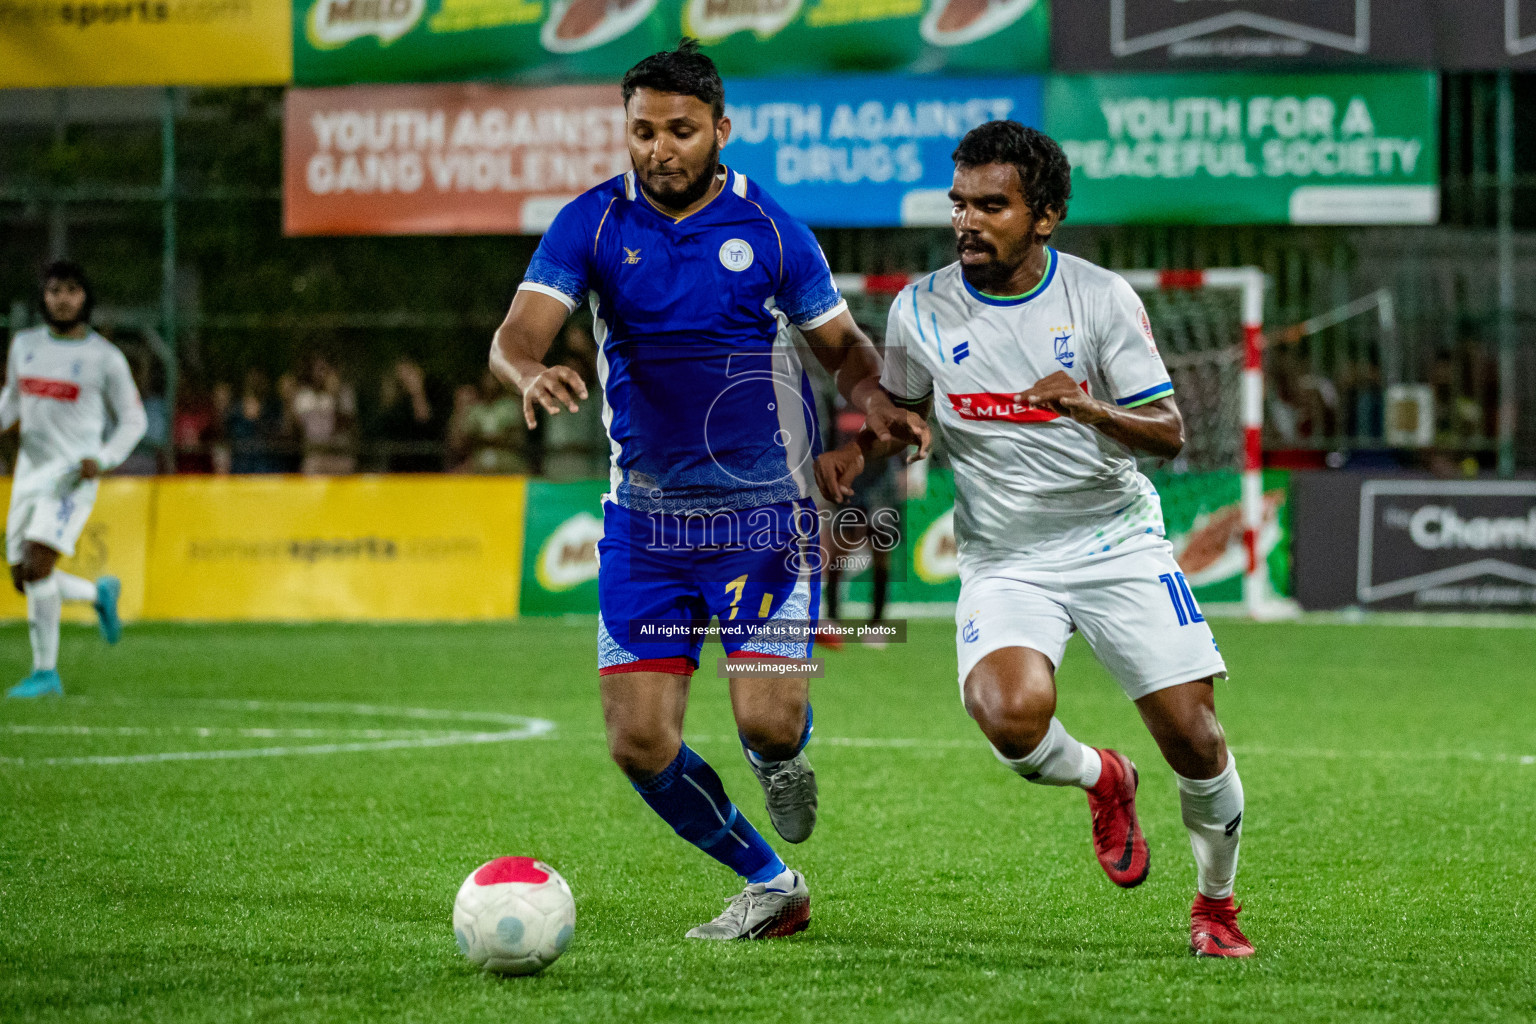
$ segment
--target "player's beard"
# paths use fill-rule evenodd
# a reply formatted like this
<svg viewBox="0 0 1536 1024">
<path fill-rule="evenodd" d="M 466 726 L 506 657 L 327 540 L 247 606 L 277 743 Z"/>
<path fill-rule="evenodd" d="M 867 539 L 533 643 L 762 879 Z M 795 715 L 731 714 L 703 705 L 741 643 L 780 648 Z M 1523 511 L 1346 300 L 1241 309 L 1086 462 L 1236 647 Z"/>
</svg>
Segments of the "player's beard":
<svg viewBox="0 0 1536 1024">
<path fill-rule="evenodd" d="M 705 167 L 698 176 L 691 180 L 681 189 L 663 191 L 651 188 L 644 175 L 636 175 L 642 189 L 655 204 L 674 210 L 686 209 L 704 196 L 710 188 L 719 170 L 719 146 L 718 141 L 713 144 Z"/>
<path fill-rule="evenodd" d="M 55 334 L 67 334 L 85 321 L 83 304 L 74 317 L 67 320 L 61 320 L 54 317 L 45 304 L 42 313 L 44 321 Z"/>
<path fill-rule="evenodd" d="M 957 238 L 956 248 L 957 256 L 963 256 L 965 242 L 990 254 L 993 259 L 983 264 L 969 264 L 962 261 L 961 268 L 964 279 L 974 288 L 987 294 L 998 295 L 1006 294 L 1010 282 L 1023 263 L 1028 258 L 1031 246 L 1027 242 L 1017 251 L 1007 255 L 1013 257 L 1011 262 L 1005 259 L 996 246 L 975 237 Z"/>
</svg>

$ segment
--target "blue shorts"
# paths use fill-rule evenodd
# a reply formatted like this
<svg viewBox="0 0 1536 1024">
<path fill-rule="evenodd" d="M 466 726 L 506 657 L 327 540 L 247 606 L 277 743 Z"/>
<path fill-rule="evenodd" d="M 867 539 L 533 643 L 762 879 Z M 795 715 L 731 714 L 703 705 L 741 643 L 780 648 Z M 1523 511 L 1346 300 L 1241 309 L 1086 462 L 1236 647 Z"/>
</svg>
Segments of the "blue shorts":
<svg viewBox="0 0 1536 1024">
<path fill-rule="evenodd" d="M 598 658 L 600 675 L 642 671 L 690 675 L 697 669 L 703 644 L 702 630 L 718 616 L 722 643 L 729 658 L 810 657 L 820 602 L 821 561 L 816 508 L 804 501 L 689 516 L 636 511 L 604 502 L 604 535 L 599 544 L 599 597 Z"/>
</svg>

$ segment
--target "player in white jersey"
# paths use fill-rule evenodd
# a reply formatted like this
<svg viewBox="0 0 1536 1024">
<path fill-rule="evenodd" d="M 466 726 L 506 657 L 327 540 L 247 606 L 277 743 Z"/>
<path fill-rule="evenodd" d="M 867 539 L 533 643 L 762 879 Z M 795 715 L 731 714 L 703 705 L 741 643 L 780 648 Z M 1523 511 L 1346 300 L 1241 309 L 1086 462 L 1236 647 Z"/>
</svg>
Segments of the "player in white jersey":
<svg viewBox="0 0 1536 1024">
<path fill-rule="evenodd" d="M 16 333 L 11 343 L 4 386 L 0 393 L 0 430 L 19 423 L 21 440 L 6 529 L 6 548 L 14 585 L 26 596 L 34 667 L 32 673 L 7 691 L 7 697 L 34 697 L 63 693 L 57 666 L 62 601 L 88 602 L 94 606 L 104 638 L 116 644 L 122 630 L 116 607 L 121 584 L 109 575 L 93 582 L 54 568 L 59 557 L 74 555 L 75 546 L 93 507 L 100 477 L 124 461 L 146 431 L 146 418 L 127 363 L 121 351 L 89 327 L 92 298 L 88 279 L 78 264 L 59 260 L 44 271 L 42 300 L 45 326 Z"/>
<path fill-rule="evenodd" d="M 1198 892 L 1192 910 L 1191 949 L 1200 956 L 1248 956 L 1254 949 L 1237 927 L 1233 890 L 1243 807 L 1243 790 L 1214 709 L 1214 678 L 1226 676 L 1226 667 L 1165 536 L 1157 492 L 1136 467 L 1133 451 L 1172 458 L 1183 445 L 1183 425 L 1144 310 L 1133 289 L 1117 275 L 1047 246 L 1070 196 L 1070 167 L 1054 140 L 1014 122 L 998 120 L 973 129 L 959 144 L 951 200 L 960 259 L 902 292 L 890 311 L 883 385 L 896 401 L 933 416 L 954 463 L 961 591 L 957 608 L 959 679 L 964 703 L 1002 762 L 1030 782 L 1087 790 L 1097 858 L 1113 882 L 1129 889 L 1146 879 L 1150 857 L 1135 815 L 1136 768 L 1123 754 L 1077 742 L 1056 718 L 1055 673 L 1071 633 L 1079 630 L 1136 706 L 1175 774 L 1197 865 Z M 897 450 L 865 430 L 856 442 L 823 456 L 816 469 L 824 495 L 840 502 L 866 459 Z"/>
</svg>

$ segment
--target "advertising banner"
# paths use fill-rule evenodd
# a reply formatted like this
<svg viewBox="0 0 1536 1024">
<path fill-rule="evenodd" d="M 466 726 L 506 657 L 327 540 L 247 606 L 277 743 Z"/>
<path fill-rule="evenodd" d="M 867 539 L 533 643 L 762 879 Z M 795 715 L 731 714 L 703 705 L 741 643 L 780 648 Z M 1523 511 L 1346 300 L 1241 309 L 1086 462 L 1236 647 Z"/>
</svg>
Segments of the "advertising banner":
<svg viewBox="0 0 1536 1024">
<path fill-rule="evenodd" d="M 292 10 L 295 83 L 302 85 L 460 80 L 491 77 L 541 83 L 576 78 L 617 80 L 630 66 L 651 53 L 674 47 L 681 35 L 697 36 L 725 75 L 779 75 L 843 70 L 1018 73 L 1045 69 L 1050 49 L 1047 0 L 739 0 L 295 0 Z"/>
<path fill-rule="evenodd" d="M 285 0 L 0 0 L 0 88 L 34 87 L 287 84 L 292 74 L 291 5 Z"/>
<path fill-rule="evenodd" d="M 611 85 L 521 89 L 480 85 L 422 85 L 290 90 L 286 97 L 284 153 L 284 231 L 297 235 L 540 233 L 570 198 L 630 168 L 618 91 Z"/>
<path fill-rule="evenodd" d="M 1295 224 L 1429 224 L 1438 221 L 1438 83 L 1433 73 L 1398 73 L 1300 76 L 1176 75 L 1064 76 L 1051 79 L 1046 102 L 1048 132 L 1062 144 L 1073 166 L 1072 223 Z"/>
<path fill-rule="evenodd" d="M 1226 0 L 1217 4 L 1170 0 L 1074 0 L 1058 4 L 1052 12 L 1052 52 L 1056 68 L 1071 71 L 1120 71 L 1157 68 L 1227 70 L 1328 65 L 1385 65 L 1430 67 L 1434 58 L 1434 35 L 1428 31 L 1433 3 L 1450 0 Z"/>
<path fill-rule="evenodd" d="M 951 152 L 966 131 L 988 120 L 1010 118 L 1039 128 L 1043 123 L 1043 80 L 1037 77 L 1004 79 L 949 79 L 902 76 L 852 76 L 833 79 L 733 80 L 726 82 L 727 113 L 732 122 L 732 137 L 722 152 L 722 160 L 761 185 L 794 216 L 813 226 L 947 226 L 950 222 Z"/>
<path fill-rule="evenodd" d="M 1536 69 L 1536 0 L 1437 0 L 1439 65 L 1449 70 Z"/>
<path fill-rule="evenodd" d="M 1237 603 L 1243 601 L 1243 580 L 1247 562 L 1241 504 L 1241 474 L 1232 471 L 1154 475 L 1152 479 L 1160 495 L 1166 533 L 1178 562 L 1199 601 L 1211 603 Z M 1277 595 L 1291 595 L 1291 512 L 1289 500 L 1289 475 L 1286 471 L 1268 470 L 1263 473 L 1264 519 L 1258 538 L 1258 554 L 1267 564 L 1269 583 Z"/>
<path fill-rule="evenodd" d="M 148 549 L 149 590 L 144 614 L 149 618 L 215 621 L 266 620 L 475 620 L 513 617 L 517 607 L 526 481 L 519 477 L 443 477 L 313 478 L 279 477 L 163 478 L 156 483 L 153 532 Z"/>
<path fill-rule="evenodd" d="M 610 485 L 605 479 L 556 484 L 535 480 L 529 481 L 519 614 L 526 615 L 596 614 L 597 610 L 597 542 L 603 534 L 601 498 Z"/>
<path fill-rule="evenodd" d="M 1376 610 L 1529 612 L 1536 608 L 1536 481 L 1458 481 L 1415 479 L 1373 479 L 1354 475 L 1306 473 L 1298 490 L 1297 597 L 1308 610 L 1358 606 Z"/>
<path fill-rule="evenodd" d="M 77 543 L 74 556 L 60 559 L 57 566 L 64 571 L 92 580 L 104 575 L 116 575 L 122 582 L 119 610 L 123 619 L 133 621 L 143 617 L 146 591 L 146 557 L 150 527 L 152 499 L 155 483 L 153 479 L 121 477 L 103 480 L 91 515 Z M 0 589 L 0 619 L 26 619 L 26 600 L 6 582 Z M 96 616 L 89 606 L 70 602 L 63 605 L 65 621 L 95 624 Z M 0 495 L 8 505 L 12 481 L 0 479 Z"/>
</svg>

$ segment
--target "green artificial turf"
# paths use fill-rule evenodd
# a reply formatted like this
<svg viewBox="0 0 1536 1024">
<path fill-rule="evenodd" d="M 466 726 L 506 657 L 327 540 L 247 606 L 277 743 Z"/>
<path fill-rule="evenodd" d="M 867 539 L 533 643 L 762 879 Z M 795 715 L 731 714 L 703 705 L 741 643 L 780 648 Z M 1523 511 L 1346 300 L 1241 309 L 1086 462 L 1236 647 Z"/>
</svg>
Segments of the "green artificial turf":
<svg viewBox="0 0 1536 1024">
<path fill-rule="evenodd" d="M 1238 892 L 1258 955 L 1251 963 L 1196 961 L 1186 953 L 1193 868 L 1172 777 L 1120 692 L 1076 640 L 1061 674 L 1060 718 L 1084 741 L 1123 748 L 1142 768 L 1140 812 L 1153 852 L 1151 879 L 1134 892 L 1110 886 L 1092 857 L 1083 795 L 1027 785 L 997 765 L 957 701 L 951 626 L 915 622 L 910 644 L 829 654 L 828 678 L 814 684 L 821 823 L 808 844 L 781 850 L 811 881 L 812 927 L 793 940 L 723 945 L 684 941 L 684 930 L 714 915 L 739 883 L 654 818 L 606 758 L 597 700 L 592 622 L 526 621 L 510 625 L 443 627 L 138 627 L 110 651 L 82 628 L 65 629 L 62 701 L 0 703 L 0 757 L 0 803 L 0 1020 L 199 1021 L 915 1021 L 1503 1021 L 1536 1019 L 1536 677 L 1536 632 L 1217 622 L 1217 633 L 1235 679 L 1217 697 L 1248 795 Z M 506 853 L 540 856 L 561 870 L 577 894 L 577 937 L 561 961 L 535 978 L 486 977 L 459 957 L 448 922 L 453 893 L 472 867 Z M 218 760 L 47 764 L 39 760 L 376 742 L 515 728 L 500 720 L 402 717 L 403 707 L 532 716 L 555 723 L 545 737 L 497 743 Z M 709 655 L 695 685 L 688 734 L 746 812 L 771 836 Z M 0 674 L 18 679 L 27 667 L 24 629 L 0 628 Z"/>
</svg>

